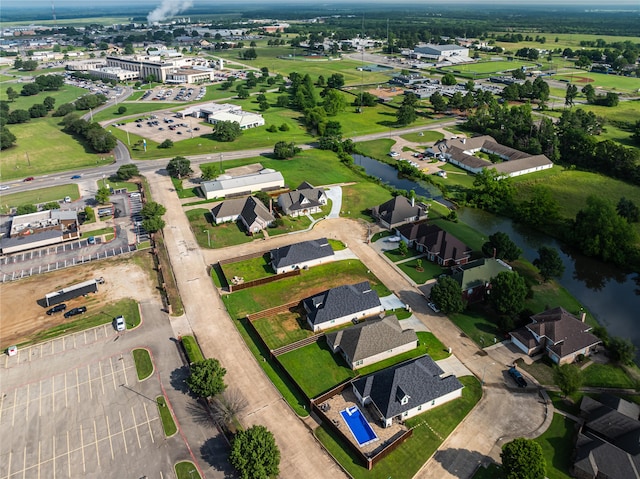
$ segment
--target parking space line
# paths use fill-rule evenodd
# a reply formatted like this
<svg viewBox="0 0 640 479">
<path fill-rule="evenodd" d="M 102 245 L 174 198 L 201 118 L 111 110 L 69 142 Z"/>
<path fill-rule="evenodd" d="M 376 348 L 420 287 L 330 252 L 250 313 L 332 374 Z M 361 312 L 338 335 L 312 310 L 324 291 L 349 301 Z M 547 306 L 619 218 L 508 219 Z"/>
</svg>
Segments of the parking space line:
<svg viewBox="0 0 640 479">
<path fill-rule="evenodd" d="M 6 394 L 2 394 L 0 397 L 0 423 L 1 425 L 1 420 L 3 411 L 4 399 L 6 396 Z"/>
<path fill-rule="evenodd" d="M 95 445 L 96 449 L 97 459 L 98 467 L 100 467 L 100 457 L 98 444 L 97 429 L 95 420 L 93 420 L 94 432 Z"/>
<path fill-rule="evenodd" d="M 53 448 L 52 446 L 53 456 L 52 458 L 53 462 L 53 479 L 55 479 L 56 473 L 55 463 L 56 463 L 55 443 L 55 433 L 53 436 Z"/>
<path fill-rule="evenodd" d="M 117 387 L 115 379 L 115 371 L 113 366 L 112 357 L 109 358 L 112 374 L 112 378 L 114 389 L 115 392 L 117 389 Z"/>
<path fill-rule="evenodd" d="M 128 450 L 126 440 L 125 431 L 121 413 L 122 412 L 118 411 L 119 415 L 122 433 L 122 436 L 125 449 L 125 453 L 128 454 Z"/>
<path fill-rule="evenodd" d="M 42 380 L 40 380 L 39 383 L 39 409 L 38 416 L 41 417 L 41 410 L 42 402 L 41 404 L 42 398 Z"/>
<path fill-rule="evenodd" d="M 86 330 L 84 331 L 83 332 L 84 342 L 86 346 L 87 343 L 86 334 Z"/>
<path fill-rule="evenodd" d="M 7 473 L 7 477 L 8 479 L 11 475 L 11 464 L 12 456 L 12 452 L 10 449 L 9 453 L 8 462 L 7 468 L 8 467 Z"/>
<path fill-rule="evenodd" d="M 52 412 L 55 412 L 55 398 L 56 394 L 55 385 L 55 380 L 56 376 L 54 376 L 51 378 L 52 384 Z"/>
<path fill-rule="evenodd" d="M 25 415 L 25 419 L 28 423 L 28 418 L 29 418 L 28 414 L 30 399 L 30 384 L 27 384 L 27 391 L 26 402 Z"/>
<path fill-rule="evenodd" d="M 108 438 L 109 440 L 111 452 L 112 460 L 114 459 L 114 454 L 112 441 L 111 436 L 109 421 L 108 416 L 105 416 L 107 427 Z"/>
<path fill-rule="evenodd" d="M 90 393 L 90 398 L 93 399 L 92 391 L 91 378 L 91 370 L 90 365 L 87 366 L 88 372 L 88 382 Z"/>
<path fill-rule="evenodd" d="M 144 409 L 148 427 L 149 429 L 150 436 L 153 444 L 154 443 L 155 443 L 153 432 L 151 426 L 150 420 L 148 414 L 146 403 L 143 403 L 143 407 Z"/>
<path fill-rule="evenodd" d="M 97 329 L 94 329 L 94 336 L 96 342 L 98 339 L 97 333 Z"/>
<path fill-rule="evenodd" d="M 79 376 L 78 369 L 75 370 L 76 374 L 76 383 L 77 393 L 78 403 L 80 403 L 80 393 L 79 389 L 80 385 L 79 380 Z"/>
<path fill-rule="evenodd" d="M 12 427 L 14 427 L 15 421 L 15 413 L 16 409 L 17 393 L 18 390 L 17 387 L 14 391 L 13 412 L 12 410 Z"/>
<path fill-rule="evenodd" d="M 84 449 L 83 431 L 83 427 L 81 423 L 80 425 L 80 429 L 81 445 L 82 460 L 83 472 L 84 474 L 86 471 L 86 467 Z"/>
<path fill-rule="evenodd" d="M 128 386 L 127 374 L 126 373 L 126 368 L 124 364 L 125 361 L 124 360 L 122 354 L 121 356 L 121 362 L 123 370 L 124 379 L 126 387 L 127 386 Z"/>
<path fill-rule="evenodd" d="M 38 457 L 37 474 L 37 478 L 40 479 L 41 458 L 41 441 L 39 441 L 38 444 Z"/>
<path fill-rule="evenodd" d="M 141 450 L 141 443 L 138 428 L 136 422 L 136 420 L 134 410 L 132 405 L 131 410 L 134 423 L 134 427 L 136 434 L 139 447 Z"/>
<path fill-rule="evenodd" d="M 67 373 L 65 370 L 64 379 L 64 386 L 65 404 L 65 408 L 68 408 L 68 402 L 67 389 L 68 391 L 67 384 Z"/>
<path fill-rule="evenodd" d="M 69 436 L 69 432 L 67 429 L 67 452 L 68 472 L 68 477 L 71 478 L 71 464 L 70 453 L 71 455 Z M 82 450 L 83 456 L 83 468 L 84 466 L 84 449 Z M 82 424 L 81 427 L 82 429 Z"/>
<path fill-rule="evenodd" d="M 22 475 L 23 479 L 25 478 L 26 474 L 26 462 L 27 452 L 27 448 L 26 445 L 24 449 L 23 464 L 23 473 Z"/>
<path fill-rule="evenodd" d="M 98 362 L 99 366 L 100 377 L 101 383 L 102 395 L 106 394 L 105 393 L 104 386 L 104 379 L 101 364 L 102 364 L 102 360 Z"/>
</svg>

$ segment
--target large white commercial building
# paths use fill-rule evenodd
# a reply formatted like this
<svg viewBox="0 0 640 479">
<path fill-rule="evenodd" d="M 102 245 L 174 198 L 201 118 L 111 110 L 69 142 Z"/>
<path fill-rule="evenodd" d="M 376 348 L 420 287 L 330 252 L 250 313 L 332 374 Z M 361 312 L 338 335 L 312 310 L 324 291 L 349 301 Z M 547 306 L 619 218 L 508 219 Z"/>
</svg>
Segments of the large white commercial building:
<svg viewBox="0 0 640 479">
<path fill-rule="evenodd" d="M 265 125 L 265 121 L 261 114 L 243 111 L 240 106 L 224 103 L 210 103 L 192 106 L 181 111 L 177 114 L 183 117 L 188 116 L 192 116 L 196 118 L 204 118 L 208 123 L 215 124 L 219 122 L 226 121 L 237 122 L 242 130 L 257 127 Z"/>
<path fill-rule="evenodd" d="M 129 71 L 138 72 L 140 78 L 144 79 L 150 76 L 155 77 L 156 81 L 164 83 L 195 83 L 213 80 L 214 69 L 208 68 L 208 61 L 204 59 L 198 58 L 173 57 L 169 59 L 156 55 L 135 55 L 131 56 L 106 56 L 107 67 L 114 67 Z"/>
</svg>

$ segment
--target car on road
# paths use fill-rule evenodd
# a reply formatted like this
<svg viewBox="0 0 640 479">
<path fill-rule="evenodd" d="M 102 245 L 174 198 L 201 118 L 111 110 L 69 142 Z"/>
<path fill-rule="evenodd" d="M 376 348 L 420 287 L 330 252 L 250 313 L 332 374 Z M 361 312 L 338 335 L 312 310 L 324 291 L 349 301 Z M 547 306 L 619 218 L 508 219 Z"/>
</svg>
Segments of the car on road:
<svg viewBox="0 0 640 479">
<path fill-rule="evenodd" d="M 6 190 L 10 188 L 8 185 L 0 185 L 0 190 Z"/>
<path fill-rule="evenodd" d="M 118 332 L 126 330 L 126 324 L 125 320 L 123 316 L 119 316 L 115 318 L 114 319 L 114 326 L 116 330 Z"/>
<path fill-rule="evenodd" d="M 65 313 L 63 317 L 68 318 L 85 313 L 87 310 L 86 306 L 83 306 L 79 307 L 73 308 L 66 312 Z"/>
<path fill-rule="evenodd" d="M 75 175 L 74 175 L 70 178 L 73 179 L 80 179 L 81 177 L 81 175 L 77 174 Z"/>
<path fill-rule="evenodd" d="M 31 176 L 30 177 L 26 177 L 23 181 L 27 182 L 29 181 L 33 181 L 35 178 Z"/>
<path fill-rule="evenodd" d="M 395 157 L 399 156 L 399 153 L 394 151 L 391 151 L 388 155 L 391 157 Z"/>
<path fill-rule="evenodd" d="M 440 310 L 435 303 L 431 302 L 429 302 L 428 305 L 435 313 L 439 313 L 440 311 Z"/>
<path fill-rule="evenodd" d="M 518 386 L 519 387 L 523 388 L 527 386 L 527 382 L 526 381 L 522 375 L 515 367 L 511 367 L 508 372 L 509 372 L 509 374 L 514 380 Z"/>
<path fill-rule="evenodd" d="M 55 313 L 61 312 L 65 310 L 66 310 L 67 306 L 65 303 L 61 303 L 54 306 L 48 310 L 46 312 L 47 315 L 51 315 Z"/>
</svg>

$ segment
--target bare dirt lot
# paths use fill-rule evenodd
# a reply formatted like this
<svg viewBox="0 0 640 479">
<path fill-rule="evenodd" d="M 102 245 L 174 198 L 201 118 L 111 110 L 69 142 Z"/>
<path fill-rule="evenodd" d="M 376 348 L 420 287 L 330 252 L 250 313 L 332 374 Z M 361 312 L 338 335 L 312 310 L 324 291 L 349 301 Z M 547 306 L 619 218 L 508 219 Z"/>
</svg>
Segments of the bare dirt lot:
<svg viewBox="0 0 640 479">
<path fill-rule="evenodd" d="M 65 319 L 62 312 L 49 316 L 45 313 L 48 308 L 41 306 L 44 295 L 76 283 L 100 277 L 104 277 L 105 283 L 98 286 L 98 292 L 86 298 L 82 297 L 67 301 L 67 309 L 86 304 L 90 310 L 96 311 L 102 306 L 126 298 L 132 298 L 138 301 L 147 300 L 157 295 L 150 273 L 152 263 L 149 252 L 139 252 L 135 261 L 130 258 L 110 259 L 106 261 L 95 262 L 11 282 L 0 284 L 0 342 L 3 348 L 23 342 L 36 333 L 78 318 Z"/>
</svg>

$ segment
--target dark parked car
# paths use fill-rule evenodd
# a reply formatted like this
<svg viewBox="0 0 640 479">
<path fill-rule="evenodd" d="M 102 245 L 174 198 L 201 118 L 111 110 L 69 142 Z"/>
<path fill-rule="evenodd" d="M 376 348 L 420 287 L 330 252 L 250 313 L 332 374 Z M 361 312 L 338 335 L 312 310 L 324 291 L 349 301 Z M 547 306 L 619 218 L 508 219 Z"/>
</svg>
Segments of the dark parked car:
<svg viewBox="0 0 640 479">
<path fill-rule="evenodd" d="M 28 182 L 29 181 L 33 181 L 35 178 L 31 176 L 26 178 L 22 181 Z"/>
<path fill-rule="evenodd" d="M 75 175 L 74 175 L 70 178 L 73 179 L 80 179 L 81 177 L 81 175 L 77 174 Z"/>
<path fill-rule="evenodd" d="M 86 313 L 87 309 L 84 305 L 80 307 L 72 308 L 64 314 L 64 317 L 67 318 L 75 316 L 81 314 Z"/>
<path fill-rule="evenodd" d="M 56 305 L 51 308 L 48 310 L 46 312 L 47 315 L 51 315 L 55 313 L 61 312 L 65 310 L 66 310 L 66 304 L 62 303 L 57 305 Z"/>
<path fill-rule="evenodd" d="M 527 382 L 526 381 L 522 375 L 515 367 L 511 367 L 508 371 L 510 375 L 514 380 L 518 386 L 519 387 L 523 387 L 523 388 L 527 386 Z"/>
</svg>

